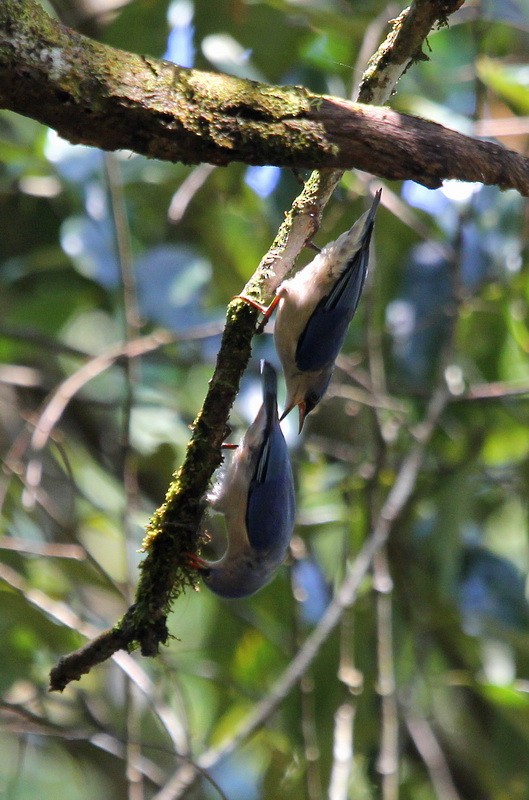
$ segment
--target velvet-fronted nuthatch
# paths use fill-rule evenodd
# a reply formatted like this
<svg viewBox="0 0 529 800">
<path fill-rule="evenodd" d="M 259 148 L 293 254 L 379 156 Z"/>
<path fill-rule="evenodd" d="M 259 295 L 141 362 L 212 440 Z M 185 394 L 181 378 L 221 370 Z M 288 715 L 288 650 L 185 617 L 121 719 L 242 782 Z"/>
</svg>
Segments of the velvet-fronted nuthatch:
<svg viewBox="0 0 529 800">
<path fill-rule="evenodd" d="M 311 262 L 291 278 L 284 281 L 277 290 L 278 309 L 274 332 L 276 348 L 284 370 L 287 391 L 286 406 L 281 420 L 297 405 L 299 409 L 299 431 L 301 432 L 306 415 L 319 403 L 329 384 L 337 356 L 343 344 L 348 326 L 356 312 L 368 270 L 369 249 L 376 211 L 380 200 L 381 189 L 375 195 L 371 208 L 356 221 L 352 228 L 324 247 Z"/>
<path fill-rule="evenodd" d="M 270 581 L 275 571 L 285 558 L 293 531 L 295 515 L 295 501 L 293 477 L 286 443 L 280 427 L 277 405 L 277 380 L 275 370 L 265 360 L 261 364 L 263 388 L 263 403 L 254 421 L 247 430 L 242 442 L 237 448 L 231 463 L 210 497 L 213 508 L 224 514 L 227 534 L 227 550 L 218 561 L 208 561 L 198 557 L 193 557 L 194 565 L 201 574 L 206 585 L 215 593 L 225 598 L 239 598 L 253 594 Z"/>
</svg>

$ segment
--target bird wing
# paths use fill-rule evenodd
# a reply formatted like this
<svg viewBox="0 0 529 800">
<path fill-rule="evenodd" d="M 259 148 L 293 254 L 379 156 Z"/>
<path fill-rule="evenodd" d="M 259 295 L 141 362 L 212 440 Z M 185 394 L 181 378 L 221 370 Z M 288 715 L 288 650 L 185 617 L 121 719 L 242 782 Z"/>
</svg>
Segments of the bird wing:
<svg viewBox="0 0 529 800">
<path fill-rule="evenodd" d="M 320 370 L 334 362 L 343 344 L 348 326 L 356 311 L 362 292 L 367 274 L 369 259 L 369 247 L 374 224 L 374 220 L 380 197 L 378 191 L 371 207 L 365 218 L 356 249 L 347 262 L 331 289 L 319 302 L 312 313 L 297 344 L 295 360 L 299 370 L 312 372 Z M 354 233 L 355 225 L 350 233 Z"/>
<path fill-rule="evenodd" d="M 296 350 L 296 365 L 302 371 L 317 371 L 334 362 L 343 344 L 348 326 L 356 311 L 365 281 L 369 257 L 368 247 L 361 247 L 349 262 L 329 293 L 321 299 L 310 317 L 298 342 Z"/>
<path fill-rule="evenodd" d="M 246 518 L 247 533 L 251 547 L 257 551 L 267 551 L 271 554 L 275 553 L 282 558 L 288 546 L 294 525 L 295 503 L 292 473 L 286 443 L 278 423 L 275 423 L 262 445 L 248 495 Z"/>
</svg>

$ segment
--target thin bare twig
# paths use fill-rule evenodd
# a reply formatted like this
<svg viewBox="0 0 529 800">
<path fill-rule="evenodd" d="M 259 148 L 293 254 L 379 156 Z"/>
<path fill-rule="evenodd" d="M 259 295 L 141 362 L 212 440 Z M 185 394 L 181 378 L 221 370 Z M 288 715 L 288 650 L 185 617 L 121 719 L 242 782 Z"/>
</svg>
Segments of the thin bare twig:
<svg viewBox="0 0 529 800">
<path fill-rule="evenodd" d="M 349 702 L 341 705 L 336 712 L 334 720 L 335 721 L 333 741 L 333 761 L 330 779 L 328 796 L 329 800 L 345 800 L 349 797 L 350 779 L 354 760 L 353 737 L 355 710 L 353 703 Z"/>
<path fill-rule="evenodd" d="M 374 587 L 377 592 L 377 656 L 378 670 L 377 691 L 381 698 L 382 712 L 382 719 L 380 749 L 377 761 L 377 769 L 382 777 L 382 800 L 397 800 L 398 796 L 398 713 L 396 695 L 394 657 L 393 650 L 392 594 L 393 582 L 390 575 L 385 548 L 382 548 L 375 556 L 373 565 Z"/>
<path fill-rule="evenodd" d="M 45 543 L 30 541 L 10 536 L 4 536 L 0 538 L 0 550 L 11 550 L 17 552 L 48 557 L 71 559 L 79 561 L 83 561 L 87 555 L 87 551 L 81 545 L 73 544 Z"/>
<path fill-rule="evenodd" d="M 172 224 L 176 224 L 181 221 L 186 212 L 189 205 L 195 195 L 205 183 L 209 177 L 216 168 L 215 165 L 205 163 L 195 167 L 181 184 L 173 196 L 171 200 L 167 214 L 168 219 Z"/>
<path fill-rule="evenodd" d="M 116 254 L 120 272 L 122 296 L 124 342 L 128 344 L 142 333 L 129 226 L 125 206 L 122 177 L 119 166 L 113 153 L 105 153 L 104 157 L 105 175 L 112 216 Z M 134 402 L 135 388 L 139 380 L 139 357 L 127 358 L 125 366 L 125 393 L 122 406 L 121 464 L 125 494 L 123 517 L 125 561 L 127 568 L 127 594 L 129 603 L 133 596 L 133 584 L 134 562 L 132 558 L 134 543 L 133 517 L 137 513 L 139 492 L 136 458 L 131 446 L 131 421 Z M 127 792 L 128 800 L 145 800 L 143 774 L 137 767 L 142 755 L 140 740 L 141 733 L 139 699 L 133 683 L 129 677 L 124 674 L 126 733 L 125 751 Z"/>
<path fill-rule="evenodd" d="M 406 726 L 416 748 L 424 762 L 429 774 L 431 782 L 438 800 L 461 800 L 461 797 L 454 784 L 446 758 L 431 726 L 426 719 L 411 713 L 406 713 L 404 717 Z"/>
</svg>

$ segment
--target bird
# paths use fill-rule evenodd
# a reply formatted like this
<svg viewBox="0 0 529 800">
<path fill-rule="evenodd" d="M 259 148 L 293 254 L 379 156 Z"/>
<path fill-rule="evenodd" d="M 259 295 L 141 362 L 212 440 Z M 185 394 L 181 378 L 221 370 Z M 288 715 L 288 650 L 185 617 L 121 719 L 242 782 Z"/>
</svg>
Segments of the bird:
<svg viewBox="0 0 529 800">
<path fill-rule="evenodd" d="M 274 335 L 276 349 L 284 371 L 287 391 L 286 404 L 281 420 L 297 405 L 299 410 L 299 433 L 301 433 L 305 418 L 321 400 L 330 382 L 336 359 L 345 339 L 347 329 L 357 309 L 368 269 L 370 243 L 381 194 L 380 189 L 375 195 L 370 209 L 361 216 L 352 227 L 322 249 L 311 262 L 290 278 L 284 280 L 278 288 L 272 306 L 277 306 Z"/>
<path fill-rule="evenodd" d="M 224 514 L 227 534 L 227 548 L 220 560 L 210 561 L 193 555 L 193 566 L 199 571 L 205 584 L 211 591 L 224 598 L 239 598 L 252 595 L 269 582 L 286 555 L 293 531 L 295 518 L 295 499 L 293 475 L 286 442 L 280 427 L 277 403 L 277 377 L 274 369 L 267 361 L 261 361 L 263 402 L 255 419 L 246 432 L 241 444 L 237 447 L 232 461 L 209 498 L 213 508 Z"/>
</svg>

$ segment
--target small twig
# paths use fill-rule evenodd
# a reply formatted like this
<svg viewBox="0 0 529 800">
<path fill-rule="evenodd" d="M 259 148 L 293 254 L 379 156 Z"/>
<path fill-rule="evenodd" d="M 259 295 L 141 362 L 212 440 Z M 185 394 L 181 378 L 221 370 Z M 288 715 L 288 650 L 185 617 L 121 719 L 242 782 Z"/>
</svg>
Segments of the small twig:
<svg viewBox="0 0 529 800">
<path fill-rule="evenodd" d="M 125 206 L 122 178 L 114 153 L 106 153 L 104 157 L 105 175 L 113 222 L 116 255 L 120 268 L 123 314 L 123 332 L 126 345 L 141 335 L 141 324 L 129 226 Z M 133 595 L 133 583 L 134 565 L 131 557 L 134 539 L 132 521 L 138 509 L 139 492 L 136 457 L 131 446 L 131 421 L 134 404 L 135 389 L 140 379 L 138 357 L 129 357 L 125 365 L 125 393 L 122 406 L 121 462 L 125 499 L 122 518 L 124 531 L 124 559 L 127 566 L 127 591 L 129 603 Z M 126 737 L 125 747 L 127 794 L 128 800 L 144 800 L 144 785 L 142 772 L 136 767 L 142 756 L 140 741 L 141 726 L 137 692 L 132 681 L 125 674 L 125 703 Z"/>
<path fill-rule="evenodd" d="M 520 382 L 494 382 L 470 385 L 466 392 L 458 396 L 453 396 L 453 401 L 457 401 L 492 400 L 498 400 L 507 399 L 511 397 L 517 397 L 525 395 L 529 395 L 529 384 Z"/>
<path fill-rule="evenodd" d="M 349 796 L 350 778 L 354 761 L 353 738 L 353 730 L 355 714 L 355 706 L 351 703 L 344 703 L 336 710 L 333 743 L 333 760 L 329 785 L 328 800 L 346 800 Z"/>
<path fill-rule="evenodd" d="M 181 184 L 173 196 L 171 200 L 167 214 L 168 220 L 173 224 L 179 223 L 185 214 L 189 205 L 196 193 L 200 190 L 211 174 L 217 168 L 213 165 L 204 163 L 194 168 L 191 172 Z"/>
<path fill-rule="evenodd" d="M 446 758 L 431 726 L 426 719 L 408 712 L 404 717 L 405 723 L 412 740 L 428 771 L 432 785 L 438 800 L 462 800 L 454 784 Z"/>
<path fill-rule="evenodd" d="M 374 587 L 377 592 L 377 654 L 378 672 L 377 691 L 381 698 L 382 712 L 381 743 L 376 768 L 382 777 L 382 800 L 397 800 L 398 796 L 398 713 L 396 697 L 392 620 L 392 592 L 393 584 L 390 574 L 384 547 L 375 556 L 373 565 Z"/>
<path fill-rule="evenodd" d="M 10 550 L 22 553 L 47 557 L 70 559 L 82 561 L 87 557 L 87 551 L 81 545 L 73 544 L 45 543 L 30 541 L 11 536 L 0 537 L 0 550 Z"/>
</svg>

